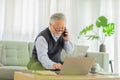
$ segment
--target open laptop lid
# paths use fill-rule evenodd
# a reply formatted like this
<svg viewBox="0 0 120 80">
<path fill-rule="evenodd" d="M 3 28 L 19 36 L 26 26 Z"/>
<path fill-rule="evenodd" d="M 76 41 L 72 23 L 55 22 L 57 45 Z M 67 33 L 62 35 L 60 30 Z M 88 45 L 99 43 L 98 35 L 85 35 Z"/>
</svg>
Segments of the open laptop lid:
<svg viewBox="0 0 120 80">
<path fill-rule="evenodd" d="M 86 57 L 88 58 L 84 57 L 66 57 L 64 61 L 64 63 L 61 70 L 59 74 L 62 75 L 79 75 L 83 74 L 81 75 L 88 74 L 91 68 L 94 61 L 94 58 L 90 58 Z"/>
<path fill-rule="evenodd" d="M 63 49 L 61 56 L 63 57 L 61 57 L 64 62 L 64 60 L 67 56 L 68 57 L 85 57 L 87 53 L 86 53 L 89 47 L 90 46 L 81 46 L 83 45 L 79 46 L 81 45 L 77 46 L 79 45 L 75 46 L 75 48 L 72 54 L 66 54 L 66 53 Z"/>
</svg>

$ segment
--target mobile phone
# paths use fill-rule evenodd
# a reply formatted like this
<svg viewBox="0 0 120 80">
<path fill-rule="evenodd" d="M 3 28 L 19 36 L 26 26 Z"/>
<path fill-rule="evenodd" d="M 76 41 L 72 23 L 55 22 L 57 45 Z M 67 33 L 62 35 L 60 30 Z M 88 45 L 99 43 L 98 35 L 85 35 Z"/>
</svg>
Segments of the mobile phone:
<svg viewBox="0 0 120 80">
<path fill-rule="evenodd" d="M 63 33 L 63 37 L 67 36 L 66 31 L 66 26 L 65 29 Z"/>
</svg>

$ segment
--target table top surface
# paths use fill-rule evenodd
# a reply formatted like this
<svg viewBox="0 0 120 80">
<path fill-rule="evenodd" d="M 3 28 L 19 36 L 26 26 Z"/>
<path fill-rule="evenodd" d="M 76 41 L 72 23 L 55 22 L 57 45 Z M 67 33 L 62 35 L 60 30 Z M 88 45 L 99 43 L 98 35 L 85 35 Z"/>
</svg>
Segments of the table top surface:
<svg viewBox="0 0 120 80">
<path fill-rule="evenodd" d="M 15 75 L 25 76 L 31 78 L 36 78 L 47 79 L 45 78 L 50 79 L 59 79 L 57 78 L 62 79 L 95 79 L 100 78 L 98 79 L 102 78 L 100 79 L 104 78 L 102 79 L 107 78 L 107 79 L 111 78 L 120 79 L 120 76 L 118 75 L 106 75 L 94 74 L 80 75 L 57 75 L 57 74 L 50 71 L 39 71 L 37 72 L 15 72 Z"/>
</svg>

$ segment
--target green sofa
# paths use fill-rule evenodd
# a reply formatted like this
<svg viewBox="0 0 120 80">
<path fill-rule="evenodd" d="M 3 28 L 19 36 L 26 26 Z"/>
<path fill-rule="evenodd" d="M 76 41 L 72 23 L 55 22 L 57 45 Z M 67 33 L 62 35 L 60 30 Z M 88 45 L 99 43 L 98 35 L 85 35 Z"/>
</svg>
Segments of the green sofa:
<svg viewBox="0 0 120 80">
<path fill-rule="evenodd" d="M 0 41 L 0 80 L 13 80 L 14 78 L 14 72 L 17 71 L 22 71 L 27 70 L 26 64 L 27 65 L 30 59 L 33 47 L 33 43 L 31 42 L 27 42 L 11 41 Z M 94 57 L 96 60 L 105 71 L 108 71 L 109 61 L 108 54 L 104 53 L 103 53 L 87 52 L 87 56 L 90 57 Z"/>
<path fill-rule="evenodd" d="M 27 65 L 30 59 L 31 54 L 33 45 L 33 43 L 24 42 L 10 41 L 0 41 L 0 65 L 1 63 L 0 68 L 0 80 L 13 80 L 14 75 L 14 71 L 20 71 L 27 70 L 26 64 Z"/>
</svg>

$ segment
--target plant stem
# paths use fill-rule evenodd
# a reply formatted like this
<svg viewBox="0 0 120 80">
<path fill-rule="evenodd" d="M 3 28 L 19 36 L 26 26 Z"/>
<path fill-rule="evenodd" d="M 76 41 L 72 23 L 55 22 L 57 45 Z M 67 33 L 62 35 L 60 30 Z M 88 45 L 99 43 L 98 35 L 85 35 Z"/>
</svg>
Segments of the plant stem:
<svg viewBox="0 0 120 80">
<path fill-rule="evenodd" d="M 103 43 L 104 45 L 105 40 L 105 36 L 104 34 Z"/>
<path fill-rule="evenodd" d="M 104 44 L 105 38 L 105 36 L 103 32 L 102 33 L 102 44 Z M 102 29 L 103 31 L 103 26 Z"/>
<path fill-rule="evenodd" d="M 101 44 L 102 42 L 101 37 L 100 36 L 98 40 Z"/>
<path fill-rule="evenodd" d="M 100 35 L 98 40 L 101 44 L 102 42 L 102 37 L 101 39 Z M 96 34 L 94 35 L 98 35 L 95 31 L 94 31 L 91 31 Z"/>
<path fill-rule="evenodd" d="M 99 35 L 94 31 L 91 32 L 96 33 L 94 34 Z"/>
</svg>

